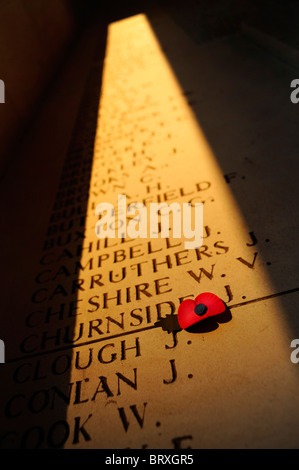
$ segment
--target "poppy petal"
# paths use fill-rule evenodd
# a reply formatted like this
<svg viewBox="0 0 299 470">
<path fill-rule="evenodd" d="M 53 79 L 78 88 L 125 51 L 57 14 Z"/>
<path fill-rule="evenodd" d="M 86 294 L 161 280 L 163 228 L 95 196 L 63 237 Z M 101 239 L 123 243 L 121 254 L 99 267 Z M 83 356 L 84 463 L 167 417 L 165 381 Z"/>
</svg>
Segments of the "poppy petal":
<svg viewBox="0 0 299 470">
<path fill-rule="evenodd" d="M 196 305 L 195 301 L 191 299 L 185 299 L 180 305 L 178 311 L 178 321 L 181 328 L 185 329 L 195 323 L 195 317 L 200 318 L 194 313 L 194 309 Z"/>
<path fill-rule="evenodd" d="M 195 298 L 195 303 L 198 304 L 205 304 L 208 310 L 207 312 L 208 316 L 212 316 L 217 315 L 225 311 L 225 305 L 221 299 L 216 295 L 212 293 L 203 293 L 201 294 Z"/>
</svg>

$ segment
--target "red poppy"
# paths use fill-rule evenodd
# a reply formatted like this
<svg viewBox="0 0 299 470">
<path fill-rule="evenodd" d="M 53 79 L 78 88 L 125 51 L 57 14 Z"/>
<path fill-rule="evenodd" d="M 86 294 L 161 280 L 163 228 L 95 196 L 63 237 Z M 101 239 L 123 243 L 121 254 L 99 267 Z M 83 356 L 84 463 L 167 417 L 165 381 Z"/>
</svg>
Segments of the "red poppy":
<svg viewBox="0 0 299 470">
<path fill-rule="evenodd" d="M 181 327 L 181 328 L 185 329 L 209 317 L 217 315 L 225 311 L 225 305 L 219 297 L 212 293 L 202 293 L 195 298 L 195 300 L 189 299 L 184 300 L 180 305 L 178 311 L 178 321 Z"/>
</svg>

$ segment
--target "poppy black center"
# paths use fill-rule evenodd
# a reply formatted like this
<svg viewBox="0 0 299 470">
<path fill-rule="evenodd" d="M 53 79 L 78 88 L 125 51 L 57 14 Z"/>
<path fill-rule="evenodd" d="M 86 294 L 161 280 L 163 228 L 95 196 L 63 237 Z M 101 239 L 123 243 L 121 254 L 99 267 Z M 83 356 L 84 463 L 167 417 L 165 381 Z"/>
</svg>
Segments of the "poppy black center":
<svg viewBox="0 0 299 470">
<path fill-rule="evenodd" d="M 194 309 L 194 311 L 198 316 L 202 316 L 203 315 L 207 312 L 207 308 L 205 304 L 197 304 Z"/>
</svg>

